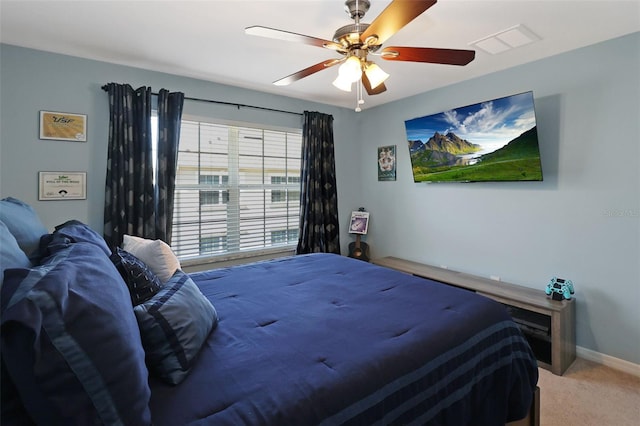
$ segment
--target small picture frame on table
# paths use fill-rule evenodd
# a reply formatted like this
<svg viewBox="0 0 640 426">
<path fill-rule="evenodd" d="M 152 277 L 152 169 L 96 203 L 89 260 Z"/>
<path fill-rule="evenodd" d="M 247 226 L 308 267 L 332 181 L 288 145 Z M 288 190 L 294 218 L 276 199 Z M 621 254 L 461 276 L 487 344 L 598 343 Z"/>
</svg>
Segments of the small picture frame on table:
<svg viewBox="0 0 640 426">
<path fill-rule="evenodd" d="M 366 235 L 368 231 L 369 216 L 369 212 L 361 211 L 353 211 L 351 217 L 349 229 L 349 233 L 353 234 L 357 234 Z"/>
<path fill-rule="evenodd" d="M 86 172 L 53 172 L 41 171 L 39 174 L 39 195 L 38 199 L 42 201 L 53 200 L 86 200 Z"/>
</svg>

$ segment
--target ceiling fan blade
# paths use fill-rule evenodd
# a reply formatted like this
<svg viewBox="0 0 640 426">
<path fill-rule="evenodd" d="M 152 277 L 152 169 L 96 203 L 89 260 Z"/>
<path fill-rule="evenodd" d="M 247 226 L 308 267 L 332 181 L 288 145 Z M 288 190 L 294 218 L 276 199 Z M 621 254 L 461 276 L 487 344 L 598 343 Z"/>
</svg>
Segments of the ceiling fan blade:
<svg viewBox="0 0 640 426">
<path fill-rule="evenodd" d="M 343 62 L 345 58 L 339 59 L 332 59 L 321 62 L 299 71 L 288 76 L 273 82 L 273 84 L 279 86 L 283 86 L 288 85 L 292 83 L 315 73 Z"/>
<path fill-rule="evenodd" d="M 386 60 L 397 61 L 421 62 L 454 65 L 465 65 L 471 62 L 475 57 L 475 51 L 471 50 L 448 49 L 438 48 L 402 47 L 389 46 L 385 48 L 379 53 L 382 58 Z"/>
<path fill-rule="evenodd" d="M 369 95 L 374 95 L 382 93 L 386 91 L 386 87 L 383 82 L 374 88 L 371 87 L 371 84 L 366 74 L 363 71 L 362 75 L 361 80 L 362 78 L 362 83 L 366 91 Z"/>
<path fill-rule="evenodd" d="M 269 38 L 300 43 L 329 49 L 339 51 L 344 49 L 341 44 L 331 41 L 295 33 L 271 28 L 260 26 L 253 26 L 245 28 L 245 34 Z"/>
<path fill-rule="evenodd" d="M 403 27 L 425 11 L 436 3 L 436 0 L 393 0 L 369 26 L 362 34 L 360 38 L 363 43 L 371 36 L 376 36 L 377 40 L 374 45 L 382 44 L 389 38 Z"/>
</svg>

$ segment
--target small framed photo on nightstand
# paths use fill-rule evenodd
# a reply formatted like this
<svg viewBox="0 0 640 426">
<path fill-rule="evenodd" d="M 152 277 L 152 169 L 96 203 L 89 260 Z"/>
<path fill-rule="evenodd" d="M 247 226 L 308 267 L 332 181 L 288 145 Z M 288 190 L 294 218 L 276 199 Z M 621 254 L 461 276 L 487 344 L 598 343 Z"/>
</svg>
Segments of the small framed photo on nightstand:
<svg viewBox="0 0 640 426">
<path fill-rule="evenodd" d="M 351 217 L 349 229 L 349 233 L 355 234 L 359 234 L 366 235 L 368 230 L 369 216 L 369 212 L 359 211 L 353 211 Z"/>
</svg>

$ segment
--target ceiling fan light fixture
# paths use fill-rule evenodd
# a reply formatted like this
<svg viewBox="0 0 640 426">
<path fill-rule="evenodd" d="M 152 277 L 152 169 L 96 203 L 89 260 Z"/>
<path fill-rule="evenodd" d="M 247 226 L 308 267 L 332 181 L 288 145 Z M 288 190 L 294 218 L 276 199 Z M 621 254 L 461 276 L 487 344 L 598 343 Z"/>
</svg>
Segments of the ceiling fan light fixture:
<svg viewBox="0 0 640 426">
<path fill-rule="evenodd" d="M 365 73 L 371 85 L 371 88 L 376 88 L 386 80 L 390 76 L 380 68 L 377 64 L 373 63 L 369 63 L 365 69 Z"/>
<path fill-rule="evenodd" d="M 332 84 L 337 88 L 343 91 L 347 92 L 351 92 L 351 90 L 352 82 L 346 78 L 339 74 L 337 78 L 334 80 Z"/>
<path fill-rule="evenodd" d="M 362 68 L 360 59 L 355 56 L 350 56 L 339 68 L 339 78 L 347 80 L 351 83 L 355 82 L 361 78 L 362 72 Z"/>
</svg>

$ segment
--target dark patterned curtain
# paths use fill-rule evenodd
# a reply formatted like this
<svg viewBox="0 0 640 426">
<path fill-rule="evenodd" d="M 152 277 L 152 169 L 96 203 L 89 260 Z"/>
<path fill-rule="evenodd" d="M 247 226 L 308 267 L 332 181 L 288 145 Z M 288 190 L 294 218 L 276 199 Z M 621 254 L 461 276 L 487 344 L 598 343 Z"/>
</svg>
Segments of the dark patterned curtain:
<svg viewBox="0 0 640 426">
<path fill-rule="evenodd" d="M 156 189 L 156 238 L 164 241 L 168 244 L 171 244 L 174 195 L 180 127 L 184 97 L 182 92 L 171 93 L 164 89 L 160 89 L 158 96 L 158 135 Z"/>
<path fill-rule="evenodd" d="M 103 88 L 108 92 L 110 113 L 109 140 L 105 200 L 104 223 L 104 237 L 112 247 L 120 246 L 124 235 L 128 234 L 151 239 L 160 239 L 170 243 L 178 142 L 184 93 L 170 93 L 162 88 L 158 96 L 158 147 L 155 160 L 158 170 L 154 170 L 153 144 L 151 128 L 151 87 L 142 87 L 134 90 L 129 84 L 110 83 Z"/>
<path fill-rule="evenodd" d="M 143 87 L 134 90 L 130 85 L 110 83 L 105 87 L 108 93 L 110 114 L 109 140 L 105 198 L 104 223 L 104 237 L 112 247 L 120 246 L 124 234 L 136 235 L 146 238 L 155 238 L 155 203 L 153 179 L 151 119 L 151 88 Z"/>
<path fill-rule="evenodd" d="M 338 209 L 334 153 L 333 124 L 333 116 L 321 113 L 304 111 L 302 146 L 301 203 L 299 239 L 296 253 L 301 254 L 318 252 L 335 253 L 340 254 Z"/>
</svg>

